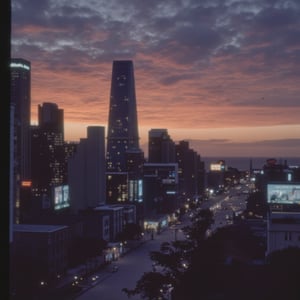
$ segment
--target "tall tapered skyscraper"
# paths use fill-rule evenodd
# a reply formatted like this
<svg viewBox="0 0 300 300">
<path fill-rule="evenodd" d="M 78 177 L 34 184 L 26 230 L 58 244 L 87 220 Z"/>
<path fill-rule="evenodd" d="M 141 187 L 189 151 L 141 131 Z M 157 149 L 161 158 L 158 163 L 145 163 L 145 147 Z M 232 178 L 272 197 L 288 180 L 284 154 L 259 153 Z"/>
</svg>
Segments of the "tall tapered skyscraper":
<svg viewBox="0 0 300 300">
<path fill-rule="evenodd" d="M 141 165 L 143 162 L 143 153 L 139 147 L 138 125 L 137 116 L 134 73 L 133 62 L 125 60 L 126 61 L 113 61 L 109 113 L 107 143 L 107 150 L 106 154 L 107 168 L 107 202 L 112 203 L 128 201 L 129 187 L 130 176 L 134 177 L 136 181 L 139 176 L 131 172 L 133 164 Z M 139 170 L 142 169 L 137 166 L 135 169 Z M 140 200 L 131 200 L 135 202 Z"/>
</svg>

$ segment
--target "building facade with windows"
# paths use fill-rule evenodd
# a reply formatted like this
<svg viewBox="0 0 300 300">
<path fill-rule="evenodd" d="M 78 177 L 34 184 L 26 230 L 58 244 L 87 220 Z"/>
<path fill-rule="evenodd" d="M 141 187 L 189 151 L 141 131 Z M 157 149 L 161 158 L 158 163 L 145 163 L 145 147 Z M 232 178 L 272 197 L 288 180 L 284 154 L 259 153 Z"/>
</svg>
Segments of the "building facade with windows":
<svg viewBox="0 0 300 300">
<path fill-rule="evenodd" d="M 14 240 L 14 262 L 12 273 L 12 282 L 17 298 L 34 299 L 38 294 L 40 289 L 46 286 L 50 286 L 61 276 L 66 273 L 68 264 L 68 248 L 70 239 L 68 226 L 56 225 L 15 224 L 13 228 Z"/>
<path fill-rule="evenodd" d="M 175 144 L 169 135 L 167 129 L 151 129 L 148 134 L 149 139 L 148 140 L 148 162 L 151 163 L 174 163 L 175 161 Z"/>
<path fill-rule="evenodd" d="M 66 153 L 64 139 L 64 113 L 63 109 L 60 109 L 56 103 L 45 102 L 41 105 L 38 105 L 38 125 L 31 125 L 31 137 L 32 149 L 31 153 L 32 169 L 32 196 L 34 203 L 34 213 L 40 214 L 40 212 L 51 211 L 54 206 L 53 200 L 54 198 L 54 190 L 57 186 L 61 186 L 67 184 L 67 166 L 66 155 L 71 152 Z"/>
<path fill-rule="evenodd" d="M 273 252 L 278 250 L 282 250 L 291 247 L 300 247 L 300 211 L 270 211 L 267 220 L 267 255 Z"/>
<path fill-rule="evenodd" d="M 106 177 L 107 203 L 110 204 L 123 202 L 134 201 L 141 202 L 140 190 L 137 189 L 141 186 L 138 182 L 142 179 L 140 173 L 143 161 L 143 153 L 140 149 L 139 145 L 138 124 L 136 101 L 134 71 L 133 62 L 129 60 L 113 61 L 109 110 L 107 141 L 106 164 Z M 132 192 L 129 188 L 133 188 Z"/>
<path fill-rule="evenodd" d="M 102 126 L 89 126 L 87 129 L 87 138 L 82 138 L 77 146 L 76 152 L 68 161 L 68 179 L 70 196 L 71 212 L 76 213 L 91 208 L 91 209 L 106 203 L 105 194 L 105 128 Z"/>
<path fill-rule="evenodd" d="M 10 63 L 11 79 L 11 107 L 13 114 L 12 118 L 13 120 L 13 169 L 12 187 L 13 197 L 13 218 L 15 223 L 19 223 L 22 222 L 22 216 L 23 210 L 26 210 L 28 199 L 28 193 L 30 193 L 31 185 L 31 170 L 30 151 L 31 147 L 30 142 L 30 124 L 31 102 L 31 63 L 23 58 L 12 58 Z"/>
</svg>

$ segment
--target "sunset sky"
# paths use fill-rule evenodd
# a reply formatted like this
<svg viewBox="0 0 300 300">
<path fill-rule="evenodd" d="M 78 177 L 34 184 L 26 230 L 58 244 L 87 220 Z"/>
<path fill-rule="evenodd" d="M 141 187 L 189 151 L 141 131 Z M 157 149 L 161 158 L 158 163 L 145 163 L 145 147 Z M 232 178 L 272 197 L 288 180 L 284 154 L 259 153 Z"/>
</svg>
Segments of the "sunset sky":
<svg viewBox="0 0 300 300">
<path fill-rule="evenodd" d="M 45 102 L 54 102 L 65 111 L 65 139 L 75 141 L 86 137 L 86 128 L 90 125 L 99 125 L 107 127 L 110 85 L 113 60 L 132 60 L 134 64 L 139 130 L 141 145 L 145 150 L 148 139 L 148 131 L 153 128 L 167 128 L 173 141 L 190 140 L 190 146 L 202 156 L 268 156 L 283 157 L 300 156 L 300 1 L 296 0 L 150 0 L 12 0 L 12 57 L 28 59 L 31 63 L 32 88 L 31 96 L 33 125 L 37 122 L 37 106 Z"/>
</svg>

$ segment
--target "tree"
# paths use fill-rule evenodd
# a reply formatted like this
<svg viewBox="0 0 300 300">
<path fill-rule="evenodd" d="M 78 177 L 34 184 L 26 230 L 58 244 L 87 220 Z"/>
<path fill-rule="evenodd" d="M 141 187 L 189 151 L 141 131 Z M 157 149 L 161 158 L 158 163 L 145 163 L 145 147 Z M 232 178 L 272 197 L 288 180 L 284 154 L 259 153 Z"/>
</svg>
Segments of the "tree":
<svg viewBox="0 0 300 300">
<path fill-rule="evenodd" d="M 268 255 L 266 260 L 268 264 L 267 266 L 268 274 L 266 282 L 267 287 L 268 299 L 279 299 L 300 300 L 300 288 L 299 284 L 300 272 L 300 247 L 289 247 L 284 249 L 275 251 Z"/>
<path fill-rule="evenodd" d="M 267 256 L 267 260 L 269 264 L 275 267 L 277 267 L 277 266 L 281 268 L 285 267 L 289 269 L 292 268 L 299 269 L 300 271 L 300 248 L 298 247 L 289 247 L 279 250 L 275 251 L 271 253 Z"/>
<path fill-rule="evenodd" d="M 139 294 L 142 299 L 156 300 L 160 299 L 163 300 L 167 299 L 165 294 L 167 293 L 167 288 L 169 285 L 169 279 L 167 275 L 157 272 L 145 272 L 139 280 L 137 281 L 136 286 L 133 290 L 130 290 L 124 287 L 122 291 L 126 293 L 128 297 Z"/>
<path fill-rule="evenodd" d="M 247 207 L 245 212 L 247 215 L 247 217 L 252 216 L 252 217 L 263 216 L 265 217 L 267 213 L 268 207 L 263 192 L 259 191 L 257 192 L 256 192 L 249 194 L 247 201 Z"/>
<path fill-rule="evenodd" d="M 125 288 L 123 290 L 127 295 L 128 297 L 132 295 L 140 294 L 143 299 L 167 299 L 168 293 L 178 285 L 184 273 L 187 269 L 189 264 L 189 256 L 193 245 L 190 241 L 174 241 L 169 243 L 165 242 L 161 244 L 160 251 L 151 251 L 149 255 L 153 263 L 153 271 L 144 273 L 144 274 L 138 281 L 135 288 L 132 291 Z"/>
<path fill-rule="evenodd" d="M 135 288 L 131 290 L 124 288 L 123 290 L 129 298 L 132 295 L 140 294 L 143 299 L 165 299 L 172 289 L 175 292 L 177 288 L 182 286 L 182 282 L 186 273 L 190 267 L 192 258 L 203 242 L 206 238 L 206 231 L 213 222 L 213 213 L 208 209 L 206 210 L 199 210 L 193 217 L 191 226 L 186 226 L 183 230 L 188 237 L 188 239 L 162 243 L 159 251 L 153 251 L 149 254 L 152 261 L 154 270 L 151 272 L 146 272 L 138 281 Z"/>
<path fill-rule="evenodd" d="M 214 222 L 213 215 L 212 211 L 209 209 L 201 209 L 196 211 L 196 212 L 191 219 L 192 224 L 183 228 L 188 240 L 192 241 L 194 243 L 194 247 L 197 248 L 201 243 L 203 241 L 206 239 L 206 233 L 207 231 Z"/>
</svg>

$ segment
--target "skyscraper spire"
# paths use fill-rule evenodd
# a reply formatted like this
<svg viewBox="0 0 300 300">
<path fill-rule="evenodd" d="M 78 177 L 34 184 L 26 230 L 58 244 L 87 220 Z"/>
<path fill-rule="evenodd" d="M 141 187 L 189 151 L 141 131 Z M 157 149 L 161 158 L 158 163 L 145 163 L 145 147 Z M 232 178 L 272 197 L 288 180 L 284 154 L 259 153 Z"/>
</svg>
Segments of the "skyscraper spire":
<svg viewBox="0 0 300 300">
<path fill-rule="evenodd" d="M 114 61 L 113 65 L 111 85 L 110 102 L 108 126 L 107 147 L 107 163 L 108 161 L 107 170 L 110 171 L 120 172 L 126 170 L 126 165 L 125 154 L 127 150 L 140 148 L 139 147 L 138 126 L 137 121 L 136 99 L 135 92 L 135 85 L 133 65 L 133 61 Z"/>
<path fill-rule="evenodd" d="M 129 60 L 113 61 L 111 85 L 109 113 L 108 126 L 106 159 L 107 163 L 107 203 L 113 203 L 122 201 L 128 201 L 128 184 L 131 179 L 138 180 L 138 176 L 131 171 L 141 169 L 132 165 L 136 164 L 142 164 L 143 154 L 139 147 L 139 143 L 135 87 L 133 62 Z"/>
</svg>

